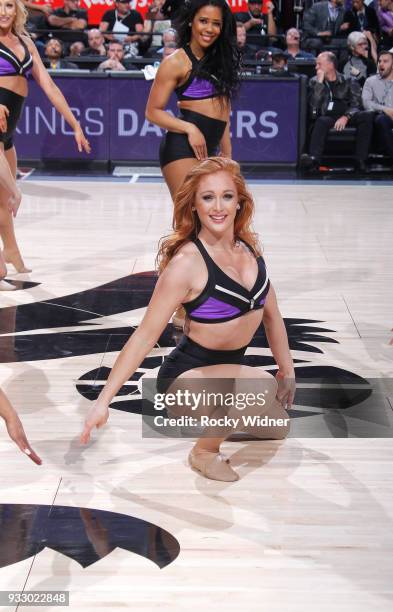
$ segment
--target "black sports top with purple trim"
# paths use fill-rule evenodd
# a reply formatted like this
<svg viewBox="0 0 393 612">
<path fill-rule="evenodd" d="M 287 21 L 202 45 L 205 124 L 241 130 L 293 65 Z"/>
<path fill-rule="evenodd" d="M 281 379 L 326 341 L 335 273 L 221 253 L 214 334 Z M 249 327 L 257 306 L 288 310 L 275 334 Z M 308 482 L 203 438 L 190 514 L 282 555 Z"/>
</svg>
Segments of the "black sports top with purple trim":
<svg viewBox="0 0 393 612">
<path fill-rule="evenodd" d="M 21 62 L 12 50 L 0 42 L 0 76 L 23 76 L 27 77 L 31 71 L 33 66 L 33 58 L 27 46 L 21 37 L 17 36 L 24 49 L 25 53 L 23 60 Z"/>
<path fill-rule="evenodd" d="M 191 61 L 192 67 L 189 76 L 184 84 L 175 89 L 175 92 L 179 101 L 186 100 L 199 100 L 213 98 L 220 95 L 215 88 L 214 83 L 207 79 L 196 77 L 195 74 L 198 63 L 202 60 L 198 60 L 193 53 L 189 45 L 182 47 Z M 214 75 L 210 75 L 210 78 L 215 79 Z"/>
<path fill-rule="evenodd" d="M 204 289 L 198 297 L 182 304 L 190 320 L 205 323 L 215 323 L 224 322 L 235 319 L 250 311 L 263 309 L 269 289 L 270 283 L 262 255 L 255 258 L 258 264 L 258 272 L 256 280 L 250 291 L 226 274 L 213 260 L 200 240 L 198 239 L 194 241 L 206 264 L 208 271 L 208 280 Z M 250 251 L 254 254 L 250 246 L 243 241 Z"/>
</svg>

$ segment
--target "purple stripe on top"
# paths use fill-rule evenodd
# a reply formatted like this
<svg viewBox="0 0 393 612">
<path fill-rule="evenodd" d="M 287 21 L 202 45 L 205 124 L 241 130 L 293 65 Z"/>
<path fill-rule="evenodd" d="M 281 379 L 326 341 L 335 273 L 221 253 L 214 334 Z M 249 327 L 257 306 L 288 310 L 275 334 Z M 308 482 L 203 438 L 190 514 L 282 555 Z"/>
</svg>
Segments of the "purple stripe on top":
<svg viewBox="0 0 393 612">
<path fill-rule="evenodd" d="M 12 75 L 16 74 L 16 72 L 15 68 L 12 63 L 3 57 L 0 57 L 0 76 L 3 75 Z"/>
<path fill-rule="evenodd" d="M 200 306 L 191 312 L 190 313 L 191 316 L 200 318 L 209 319 L 216 319 L 223 318 L 232 317 L 240 313 L 240 309 L 225 303 L 212 297 L 208 297 L 210 298 Z"/>
<path fill-rule="evenodd" d="M 216 94 L 216 89 L 212 83 L 204 79 L 195 78 L 187 88 L 182 94 L 182 96 L 186 96 L 192 98 L 199 98 L 211 96 Z"/>
</svg>

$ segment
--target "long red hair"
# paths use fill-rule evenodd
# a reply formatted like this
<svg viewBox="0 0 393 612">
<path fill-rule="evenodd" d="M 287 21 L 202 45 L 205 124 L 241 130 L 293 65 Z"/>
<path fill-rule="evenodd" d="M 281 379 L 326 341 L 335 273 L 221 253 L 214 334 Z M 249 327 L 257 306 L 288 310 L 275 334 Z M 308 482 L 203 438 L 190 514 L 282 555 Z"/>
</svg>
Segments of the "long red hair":
<svg viewBox="0 0 393 612">
<path fill-rule="evenodd" d="M 237 190 L 240 208 L 237 212 L 234 224 L 234 240 L 244 240 L 252 249 L 256 256 L 261 254 L 257 238 L 252 229 L 251 224 L 254 211 L 254 201 L 246 186 L 244 179 L 240 172 L 240 167 L 238 163 L 230 159 L 222 157 L 211 157 L 194 166 L 188 173 L 174 200 L 174 210 L 172 227 L 174 232 L 170 235 L 163 237 L 160 241 L 156 262 L 159 274 L 165 269 L 169 262 L 184 244 L 197 238 L 201 228 L 199 218 L 196 212 L 192 211 L 198 186 L 202 177 L 217 172 L 226 171 L 232 178 Z"/>
</svg>

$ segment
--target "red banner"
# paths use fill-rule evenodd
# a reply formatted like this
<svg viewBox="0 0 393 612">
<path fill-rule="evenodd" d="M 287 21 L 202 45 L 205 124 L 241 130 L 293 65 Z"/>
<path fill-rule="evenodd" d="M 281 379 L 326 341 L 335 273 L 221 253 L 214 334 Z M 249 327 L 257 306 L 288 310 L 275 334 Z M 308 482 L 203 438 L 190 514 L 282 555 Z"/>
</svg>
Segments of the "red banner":
<svg viewBox="0 0 393 612">
<path fill-rule="evenodd" d="M 87 10 L 88 14 L 88 19 L 89 25 L 95 25 L 100 23 L 103 14 L 108 10 L 114 8 L 114 0 L 80 0 L 79 5 L 81 9 Z M 131 0 L 130 5 L 133 8 L 137 10 L 144 16 L 152 0 Z M 227 0 L 233 12 L 247 11 L 247 0 Z M 55 9 L 63 6 L 63 0 L 30 0 L 37 4 L 50 4 Z"/>
</svg>

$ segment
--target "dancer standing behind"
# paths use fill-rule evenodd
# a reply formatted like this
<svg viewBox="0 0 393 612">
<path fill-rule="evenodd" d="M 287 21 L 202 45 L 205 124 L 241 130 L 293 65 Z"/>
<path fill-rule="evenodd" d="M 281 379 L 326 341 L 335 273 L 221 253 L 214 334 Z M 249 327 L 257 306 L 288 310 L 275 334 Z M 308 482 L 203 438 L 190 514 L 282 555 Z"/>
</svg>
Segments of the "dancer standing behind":
<svg viewBox="0 0 393 612">
<path fill-rule="evenodd" d="M 23 261 L 15 236 L 13 221 L 21 201 L 21 194 L 16 184 L 17 159 L 12 137 L 22 110 L 24 101 L 28 93 L 27 77 L 31 73 L 54 106 L 73 130 L 79 152 L 90 152 L 90 146 L 84 135 L 79 123 L 72 112 L 59 88 L 54 83 L 43 64 L 34 44 L 25 31 L 27 13 L 21 0 L 0 0 L 0 234 L 5 252 L 0 255 L 0 290 L 14 289 L 12 285 L 1 280 L 6 276 L 6 263 L 12 263 L 17 272 L 29 272 Z"/>
<path fill-rule="evenodd" d="M 182 303 L 187 312 L 186 334 L 161 366 L 157 380 L 159 393 L 174 392 L 184 389 L 200 393 L 209 384 L 216 385 L 219 393 L 227 389 L 255 386 L 270 389 L 263 412 L 276 422 L 262 430 L 262 437 L 280 439 L 286 436 L 289 429 L 286 408 L 291 408 L 295 390 L 294 370 L 285 328 L 257 241 L 251 227 L 254 204 L 236 162 L 219 156 L 201 161 L 190 170 L 175 198 L 173 233 L 162 241 L 159 253 L 160 275 L 146 313 L 141 323 L 123 348 L 98 399 L 89 412 L 81 438 L 81 443 L 88 443 L 92 428 L 104 426 L 108 418 L 110 403 L 124 383 L 129 379 L 158 341 L 176 305 Z M 220 445 L 234 430 L 226 426 L 207 431 L 195 444 L 189 456 L 189 465 L 207 477 L 215 480 L 236 481 L 238 475 L 220 453 Z M 263 320 L 270 348 L 279 369 L 275 379 L 261 368 L 246 366 L 242 357 Z M 187 415 L 197 416 L 189 407 Z"/>
<path fill-rule="evenodd" d="M 218 148 L 222 156 L 231 157 L 231 149 L 229 123 L 231 98 L 239 87 L 241 55 L 236 43 L 236 25 L 234 17 L 225 0 L 186 0 L 177 23 L 178 41 L 179 50 L 173 54 L 161 64 L 152 87 L 146 107 L 146 118 L 151 122 L 167 130 L 160 148 L 160 163 L 164 177 L 173 199 L 188 172 L 198 161 L 218 153 Z M 173 91 L 177 95 L 180 115 L 174 118 L 165 108 Z"/>
</svg>

